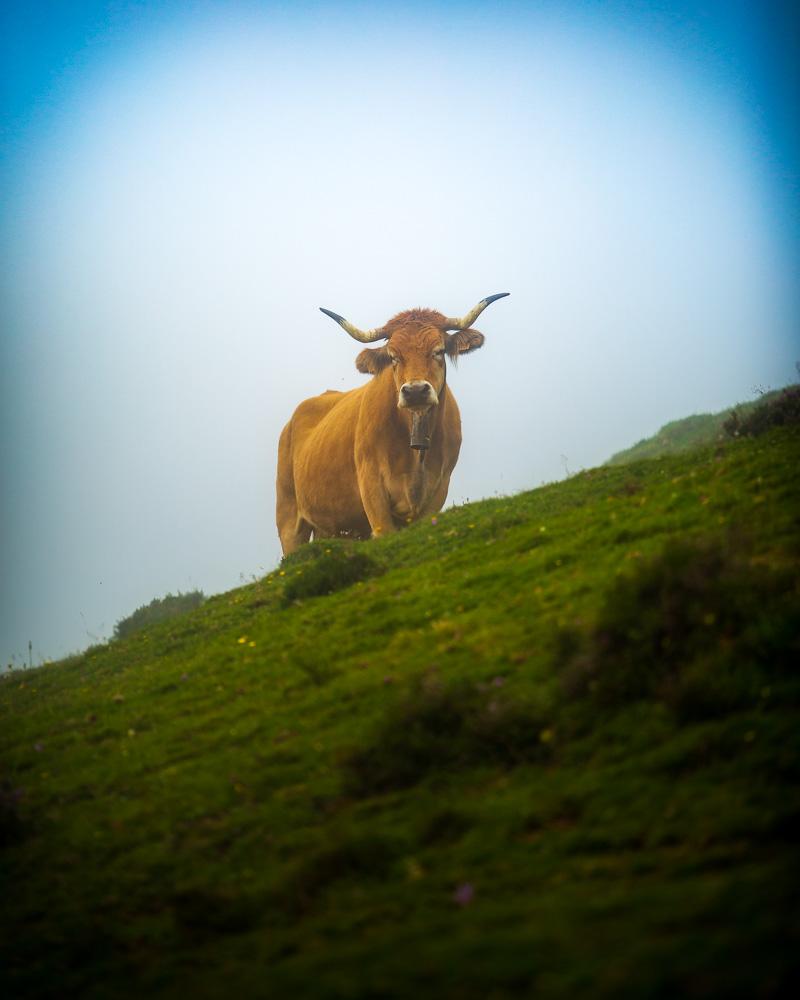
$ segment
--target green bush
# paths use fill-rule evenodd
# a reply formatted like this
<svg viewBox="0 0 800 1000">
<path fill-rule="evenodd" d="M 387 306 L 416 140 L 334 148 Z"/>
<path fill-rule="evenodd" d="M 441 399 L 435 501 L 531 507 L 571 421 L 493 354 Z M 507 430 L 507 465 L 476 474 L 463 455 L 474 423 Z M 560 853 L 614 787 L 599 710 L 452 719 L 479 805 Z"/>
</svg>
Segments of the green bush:
<svg viewBox="0 0 800 1000">
<path fill-rule="evenodd" d="M 284 605 L 288 605 L 299 599 L 329 594 L 384 572 L 384 567 L 370 554 L 366 551 L 364 543 L 332 539 L 304 546 L 296 552 L 284 558 L 281 565 L 286 575 L 283 597 Z"/>
<path fill-rule="evenodd" d="M 162 598 L 153 599 L 150 603 L 139 608 L 130 615 L 117 622 L 114 628 L 114 639 L 123 639 L 138 631 L 189 612 L 203 604 L 206 598 L 202 591 L 196 590 L 188 593 L 168 594 Z"/>
<path fill-rule="evenodd" d="M 351 752 L 343 762 L 346 790 L 359 797 L 413 786 L 435 771 L 445 771 L 485 764 L 515 765 L 524 761 L 545 759 L 549 754 L 548 746 L 540 737 L 544 724 L 537 711 L 522 701 L 513 700 L 490 684 L 475 685 L 464 682 L 443 683 L 436 676 L 426 675 L 387 713 L 368 745 Z"/>
<path fill-rule="evenodd" d="M 800 424 L 800 385 L 793 385 L 784 389 L 759 405 L 743 414 L 737 409 L 733 410 L 723 426 L 724 431 L 729 437 L 750 436 L 757 436 L 764 433 L 773 427 Z"/>
<path fill-rule="evenodd" d="M 597 620 L 587 635 L 564 631 L 560 643 L 564 688 L 568 695 L 587 696 L 600 705 L 613 707 L 652 696 L 662 700 L 684 718 L 706 718 L 757 702 L 763 686 L 778 677 L 795 686 L 793 666 L 800 658 L 800 599 L 795 575 L 787 569 L 775 568 L 750 559 L 745 543 L 712 538 L 672 541 L 654 558 L 640 566 L 634 573 L 619 578 L 607 593 Z"/>
</svg>

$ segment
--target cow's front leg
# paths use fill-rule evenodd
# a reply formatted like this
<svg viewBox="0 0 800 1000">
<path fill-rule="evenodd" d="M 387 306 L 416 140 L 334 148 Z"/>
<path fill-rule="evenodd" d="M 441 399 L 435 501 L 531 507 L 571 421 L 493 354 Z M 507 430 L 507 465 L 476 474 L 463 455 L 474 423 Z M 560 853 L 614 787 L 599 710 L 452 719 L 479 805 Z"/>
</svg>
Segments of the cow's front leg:
<svg viewBox="0 0 800 1000">
<path fill-rule="evenodd" d="M 359 484 L 362 502 L 366 516 L 369 522 L 373 539 L 394 532 L 396 528 L 392 515 L 389 496 L 379 476 L 359 476 Z"/>
</svg>

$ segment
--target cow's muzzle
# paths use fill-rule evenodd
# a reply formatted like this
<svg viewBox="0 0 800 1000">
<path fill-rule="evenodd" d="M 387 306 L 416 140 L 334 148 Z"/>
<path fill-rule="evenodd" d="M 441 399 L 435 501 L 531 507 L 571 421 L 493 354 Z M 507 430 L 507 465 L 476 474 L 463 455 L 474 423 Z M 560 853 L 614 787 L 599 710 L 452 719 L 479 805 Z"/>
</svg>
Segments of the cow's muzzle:
<svg viewBox="0 0 800 1000">
<path fill-rule="evenodd" d="M 423 380 L 413 380 L 403 384 L 400 389 L 398 403 L 399 407 L 414 410 L 423 410 L 438 403 L 438 397 L 430 382 Z"/>
</svg>

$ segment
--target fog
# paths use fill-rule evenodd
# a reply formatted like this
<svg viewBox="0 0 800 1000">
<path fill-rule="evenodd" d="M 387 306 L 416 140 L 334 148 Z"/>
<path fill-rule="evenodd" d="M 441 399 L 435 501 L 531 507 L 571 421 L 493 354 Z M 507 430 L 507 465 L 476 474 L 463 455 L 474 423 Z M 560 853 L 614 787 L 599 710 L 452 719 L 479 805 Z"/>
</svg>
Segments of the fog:
<svg viewBox="0 0 800 1000">
<path fill-rule="evenodd" d="M 421 306 L 461 315 L 486 294 L 510 291 L 476 322 L 487 343 L 448 375 L 462 412 L 464 443 L 447 504 L 528 489 L 602 462 L 671 419 L 719 408 L 792 381 L 798 346 L 797 136 L 791 104 L 797 66 L 791 5 L 774 3 L 618 3 L 368 4 L 173 3 L 52 5 L 36 1 L 4 14 L 2 450 L 2 662 L 51 659 L 110 635 L 117 620 L 154 597 L 198 587 L 216 593 L 272 569 L 281 555 L 273 519 L 277 437 L 299 400 L 323 390 L 362 384 L 353 362 L 360 347 L 317 308 L 329 307 L 362 327 L 378 326 L 402 309 Z"/>
</svg>

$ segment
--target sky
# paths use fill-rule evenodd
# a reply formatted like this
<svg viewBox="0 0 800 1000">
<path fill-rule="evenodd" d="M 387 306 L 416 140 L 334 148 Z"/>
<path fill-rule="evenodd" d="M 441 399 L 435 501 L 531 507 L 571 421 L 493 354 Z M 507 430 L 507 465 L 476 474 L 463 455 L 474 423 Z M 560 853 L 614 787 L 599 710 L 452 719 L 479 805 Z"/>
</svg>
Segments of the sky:
<svg viewBox="0 0 800 1000">
<path fill-rule="evenodd" d="M 2 8 L 2 59 L 0 480 L 0 664 L 40 663 L 109 637 L 116 622 L 155 597 L 197 588 L 217 594 L 271 570 L 281 557 L 273 516 L 277 438 L 298 402 L 327 388 L 348 389 L 363 383 L 353 364 L 360 347 L 318 310 L 323 305 L 367 329 L 412 306 L 461 315 L 487 294 L 509 291 L 477 321 L 487 343 L 448 377 L 462 412 L 464 442 L 447 504 L 518 492 L 601 463 L 674 418 L 723 408 L 796 379 L 799 346 L 798 25 L 792 4 L 779 0 L 415 3 L 125 2 L 25 2 Z"/>
</svg>

